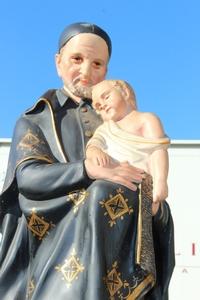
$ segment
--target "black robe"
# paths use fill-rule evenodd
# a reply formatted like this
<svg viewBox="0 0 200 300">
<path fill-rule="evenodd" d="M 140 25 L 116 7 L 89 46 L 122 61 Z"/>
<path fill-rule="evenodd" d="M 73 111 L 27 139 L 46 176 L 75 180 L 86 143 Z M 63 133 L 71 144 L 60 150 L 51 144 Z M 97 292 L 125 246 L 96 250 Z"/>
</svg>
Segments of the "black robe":
<svg viewBox="0 0 200 300">
<path fill-rule="evenodd" d="M 52 300 L 56 299 L 61 300 L 67 299 L 86 300 L 145 299 L 164 300 L 168 299 L 168 286 L 174 266 L 173 223 L 168 204 L 164 201 L 156 216 L 152 218 L 151 211 L 152 187 L 148 177 L 138 188 L 136 193 L 122 186 L 103 180 L 92 180 L 87 176 L 84 166 L 84 150 L 87 140 L 100 122 L 91 107 L 87 100 L 81 102 L 76 108 L 67 110 L 70 130 L 67 143 L 62 141 L 62 129 L 55 115 L 58 102 L 56 90 L 50 90 L 40 99 L 34 107 L 26 112 L 17 122 L 12 141 L 6 178 L 1 198 L 1 223 L 2 237 L 0 253 L 0 294 L 2 300 Z M 89 113 L 88 117 L 92 127 L 88 131 L 88 122 L 83 121 L 81 110 Z M 66 147 L 73 150 L 66 154 Z"/>
</svg>

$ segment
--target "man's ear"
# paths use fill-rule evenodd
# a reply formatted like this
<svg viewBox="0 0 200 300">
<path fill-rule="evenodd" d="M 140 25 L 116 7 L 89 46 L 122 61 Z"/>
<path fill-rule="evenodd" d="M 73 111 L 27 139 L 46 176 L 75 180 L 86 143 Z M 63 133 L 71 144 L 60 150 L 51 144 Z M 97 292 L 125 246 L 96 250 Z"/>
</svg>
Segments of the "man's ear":
<svg viewBox="0 0 200 300">
<path fill-rule="evenodd" d="M 60 67 L 61 57 L 60 53 L 56 53 L 55 56 L 55 63 L 57 71 L 59 77 L 61 77 L 61 72 Z"/>
</svg>

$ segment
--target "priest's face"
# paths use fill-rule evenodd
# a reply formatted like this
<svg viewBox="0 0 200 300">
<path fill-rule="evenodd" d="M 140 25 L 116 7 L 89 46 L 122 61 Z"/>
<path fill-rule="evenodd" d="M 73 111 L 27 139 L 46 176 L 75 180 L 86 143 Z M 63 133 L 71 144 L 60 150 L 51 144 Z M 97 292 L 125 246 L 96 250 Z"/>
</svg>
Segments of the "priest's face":
<svg viewBox="0 0 200 300">
<path fill-rule="evenodd" d="M 88 33 L 83 33 L 75 36 L 68 41 L 66 45 L 62 48 L 60 53 L 56 55 L 56 65 L 58 74 L 61 78 L 64 84 L 64 87 L 70 91 L 74 95 L 81 98 L 82 97 L 90 98 L 91 92 L 91 86 L 95 85 L 104 79 L 106 74 L 109 57 L 108 48 L 106 42 L 100 37 L 94 34 Z"/>
</svg>

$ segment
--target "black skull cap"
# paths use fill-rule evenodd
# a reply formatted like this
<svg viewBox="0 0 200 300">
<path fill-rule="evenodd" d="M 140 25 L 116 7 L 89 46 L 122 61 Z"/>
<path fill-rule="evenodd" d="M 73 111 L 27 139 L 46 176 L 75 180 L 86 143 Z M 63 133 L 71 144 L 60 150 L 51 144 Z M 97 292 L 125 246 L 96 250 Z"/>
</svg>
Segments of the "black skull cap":
<svg viewBox="0 0 200 300">
<path fill-rule="evenodd" d="M 106 43 L 108 47 L 109 56 L 111 56 L 112 46 L 111 40 L 107 33 L 97 25 L 85 22 L 77 22 L 79 23 L 74 23 L 66 27 L 65 28 L 61 34 L 59 39 L 58 48 L 59 51 L 57 52 L 60 52 L 61 48 L 73 37 L 79 34 L 84 33 L 91 33 L 100 36 Z"/>
</svg>

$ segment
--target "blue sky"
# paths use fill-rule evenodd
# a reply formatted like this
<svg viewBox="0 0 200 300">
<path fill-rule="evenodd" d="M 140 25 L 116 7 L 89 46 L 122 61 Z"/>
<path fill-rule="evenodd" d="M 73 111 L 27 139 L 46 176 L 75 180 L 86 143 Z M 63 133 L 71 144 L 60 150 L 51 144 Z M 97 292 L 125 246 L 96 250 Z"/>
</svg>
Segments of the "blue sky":
<svg viewBox="0 0 200 300">
<path fill-rule="evenodd" d="M 157 0 L 91 1 L 37 0 L 31 1 L 23 0 L 1 1 L 0 8 L 0 67 L 1 108 L 0 113 L 0 138 L 11 138 L 16 120 L 24 110 L 30 107 L 47 89 L 61 87 L 61 82 L 57 75 L 54 63 L 54 55 L 57 50 L 57 43 L 60 33 L 67 24 L 79 21 L 86 21 L 93 22 L 101 26 L 110 34 L 113 44 L 113 54 L 109 66 L 108 78 L 118 78 L 127 80 L 135 89 L 139 109 L 143 111 L 151 111 L 157 114 L 162 120 L 166 133 L 173 139 L 200 139 L 200 11 L 200 1 L 196 0 Z"/>
</svg>

